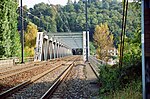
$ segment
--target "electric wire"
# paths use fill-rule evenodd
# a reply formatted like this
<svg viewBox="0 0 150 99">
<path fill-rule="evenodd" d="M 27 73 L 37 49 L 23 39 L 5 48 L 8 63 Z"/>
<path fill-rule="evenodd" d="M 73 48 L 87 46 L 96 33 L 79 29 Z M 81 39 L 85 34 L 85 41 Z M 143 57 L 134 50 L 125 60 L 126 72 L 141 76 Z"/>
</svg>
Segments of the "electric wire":
<svg viewBox="0 0 150 99">
<path fill-rule="evenodd" d="M 70 28 L 69 27 L 68 28 L 69 24 L 67 19 L 68 27 L 66 24 L 66 22 L 64 22 L 61 15 L 59 14 L 54 6 L 52 6 L 55 12 L 58 13 L 58 16 L 67 29 L 69 33 L 69 34 L 73 39 L 77 46 L 78 48 L 79 46 L 74 37 L 72 37 Z M 66 17 L 62 11 L 61 8 L 59 8 L 61 13 L 62 13 L 65 18 L 66 20 L 67 18 Z M 49 4 L 51 4 L 49 0 L 48 0 Z"/>
<path fill-rule="evenodd" d="M 18 16 L 20 17 L 18 18 L 22 18 L 24 21 L 29 22 L 31 21 L 26 18 Z M 10 11 L 12 10 L 8 7 L 6 8 Z M 0 6 L 7 7 L 1 4 L 0 5 Z M 12 12 L 10 13 L 16 14 L 16 12 Z M 42 29 L 41 27 L 37 26 L 37 28 L 41 28 Z"/>
<path fill-rule="evenodd" d="M 24 11 L 28 13 L 26 14 L 32 15 L 30 16 L 34 16 L 32 17 L 35 18 L 39 20 L 39 27 L 42 27 L 40 25 L 40 21 L 44 21 L 42 19 L 35 15 L 34 15 L 30 12 L 23 8 Z M 43 22 L 47 24 L 47 25 L 51 23 L 45 21 Z M 51 32 L 50 29 L 49 31 Z M 41 13 L 41 12 L 40 11 L 40 13 Z M 35 19 L 33 19 L 33 20 L 34 20 Z M 48 29 L 48 26 L 47 27 Z"/>
<path fill-rule="evenodd" d="M 66 27 L 69 33 L 69 35 L 73 38 L 74 42 L 76 43 L 77 47 L 79 47 L 78 43 L 76 41 L 74 37 L 72 37 L 71 33 L 70 34 L 71 31 L 70 28 L 66 25 L 66 22 L 63 21 L 62 16 L 58 13 L 59 15 L 58 15 L 60 18 L 62 22 L 64 25 Z M 38 19 L 40 22 L 41 20 L 44 21 L 40 18 L 38 16 L 34 15 L 32 13 L 23 8 L 22 8 L 23 11 L 27 12 L 27 14 L 33 16 L 33 18 L 35 18 Z M 19 16 L 20 18 L 22 18 L 23 20 L 27 22 L 30 22 L 30 20 L 27 19 L 27 18 L 21 17 Z M 67 19 L 63 12 L 63 14 L 61 8 L 60 8 L 60 12 L 64 15 L 65 18 Z M 54 6 L 52 6 L 54 10 L 57 13 L 57 11 Z M 42 29 L 42 27 L 40 27 L 40 25 L 39 26 L 37 25 L 37 26 L 39 29 Z M 16 4 L 17 2 L 11 1 L 12 3 Z M 11 11 L 11 9 L 9 7 L 7 7 L 9 11 L 10 10 Z M 15 12 L 11 12 L 15 14 L 17 14 Z M 4 6 L 4 5 L 0 4 L 1 6 Z M 67 22 L 68 25 L 70 24 Z M 48 0 L 50 4 L 50 1 Z M 45 22 L 49 24 L 48 22 Z M 68 21 L 68 20 L 67 21 Z"/>
<path fill-rule="evenodd" d="M 68 28 L 69 24 L 68 21 L 67 21 L 68 27 L 65 23 L 65 27 L 66 25 L 67 27 L 69 31 L 68 31 L 70 35 L 74 40 L 74 41 L 76 44 L 78 48 L 79 46 L 74 37 L 73 38 L 71 32 L 70 34 L 71 31 L 69 27 Z M 67 20 L 67 19 L 64 13 L 62 11 L 60 7 L 60 12 L 62 13 L 66 20 Z"/>
</svg>

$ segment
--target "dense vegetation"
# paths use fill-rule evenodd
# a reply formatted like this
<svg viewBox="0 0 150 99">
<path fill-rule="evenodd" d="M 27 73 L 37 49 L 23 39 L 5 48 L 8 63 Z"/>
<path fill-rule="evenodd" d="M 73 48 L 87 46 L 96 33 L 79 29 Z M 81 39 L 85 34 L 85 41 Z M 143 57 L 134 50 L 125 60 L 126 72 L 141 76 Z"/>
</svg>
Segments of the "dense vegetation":
<svg viewBox="0 0 150 99">
<path fill-rule="evenodd" d="M 20 54 L 20 38 L 19 34 L 17 30 L 17 20 L 18 14 L 16 12 L 18 5 L 18 4 L 14 2 L 16 0 L 1 0 L 0 3 L 0 58 L 10 57 L 19 56 Z"/>
<path fill-rule="evenodd" d="M 108 61 L 111 56 L 109 52 L 108 51 L 109 49 L 114 47 L 113 44 L 113 36 L 109 31 L 109 29 L 106 23 L 105 24 L 101 24 L 96 26 L 95 28 L 94 37 L 93 35 L 95 43 L 95 44 L 97 48 L 96 51 L 97 51 L 96 55 L 97 53 L 97 58 L 102 60 L 106 62 Z"/>
<path fill-rule="evenodd" d="M 125 95 L 124 92 L 130 92 L 130 90 L 133 90 L 133 94 L 135 94 L 141 97 L 141 42 L 140 37 L 141 31 L 140 24 L 140 3 L 129 3 L 129 7 L 128 12 L 126 33 L 123 63 L 123 67 L 120 69 L 118 65 L 112 66 L 105 65 L 100 67 L 100 78 L 102 86 L 101 87 L 100 94 L 104 94 L 104 98 L 110 97 L 114 96 L 114 97 L 119 95 L 116 93 L 121 93 L 121 95 Z M 37 4 L 32 8 L 27 9 L 27 5 L 23 7 L 24 20 L 25 40 L 25 46 L 26 56 L 34 56 L 34 51 L 36 34 L 37 30 L 40 31 L 48 31 L 49 33 L 54 32 L 69 32 L 67 31 L 75 32 L 84 31 L 86 26 L 85 13 L 85 5 L 82 0 L 79 0 L 79 2 L 69 0 L 66 6 L 57 5 L 53 5 L 42 3 Z M 121 30 L 122 14 L 123 13 L 122 6 L 123 3 L 116 0 L 89 0 L 88 5 L 88 29 L 90 32 L 90 38 L 91 42 L 90 43 L 91 54 L 97 54 L 103 50 L 109 45 L 114 47 L 119 48 Z M 10 57 L 19 56 L 20 50 L 20 39 L 19 35 L 20 27 L 20 22 L 17 22 L 19 18 L 19 9 L 17 3 L 15 3 L 15 0 L 1 0 L 0 5 L 0 57 Z M 102 30 L 106 31 L 105 36 L 110 39 L 106 42 L 106 38 L 102 38 L 100 42 L 101 35 L 100 34 Z M 105 44 L 103 47 L 101 43 L 103 40 Z M 93 41 L 93 35 L 95 31 L 95 35 Z M 18 32 L 17 29 L 17 23 L 18 23 Z M 131 89 L 128 87 L 133 86 Z M 138 93 L 135 92 L 138 91 Z M 97 43 L 96 41 L 97 38 Z"/>
<path fill-rule="evenodd" d="M 34 49 L 36 46 L 35 47 L 36 43 L 36 39 L 38 30 L 37 31 L 37 26 L 30 22 L 29 22 L 26 29 L 25 34 L 25 46 L 24 44 L 25 48 L 24 50 L 25 52 L 25 58 L 26 56 L 30 57 L 34 57 Z"/>
<path fill-rule="evenodd" d="M 68 2 L 66 6 L 56 5 L 51 5 L 43 3 L 36 4 L 33 8 L 31 8 L 27 9 L 27 6 L 24 6 L 24 14 L 25 30 L 27 26 L 27 25 L 30 21 L 38 26 L 38 30 L 42 30 L 41 31 L 45 30 L 51 32 L 63 32 L 72 31 L 72 32 L 76 31 L 81 31 L 85 30 L 85 12 L 84 3 L 80 0 L 79 1 L 79 2 L 68 0 Z M 119 42 L 119 36 L 121 32 L 121 28 L 122 10 L 122 4 L 121 2 L 117 2 L 117 0 L 105 0 L 101 1 L 97 0 L 91 0 L 88 4 L 88 25 L 90 33 L 90 39 L 93 40 L 92 36 L 94 32 L 95 26 L 100 24 L 101 23 L 107 23 L 110 31 L 113 34 L 114 38 L 114 43 L 116 47 Z M 131 38 L 135 38 L 134 37 L 133 33 L 138 26 L 139 28 L 140 20 L 140 10 L 137 10 L 135 6 L 133 9 L 134 3 L 130 3 L 129 6 L 127 24 L 127 37 Z M 3 22 L 5 22 L 3 20 L 9 21 L 9 19 L 7 18 L 13 19 L 14 23 L 15 22 L 14 26 L 16 26 L 17 22 L 16 18 L 17 18 L 18 15 L 16 14 L 17 4 L 11 3 L 5 1 L 6 5 L 5 6 L 7 9 L 6 14 L 2 14 L 1 16 L 1 24 L 8 24 L 8 22 L 2 23 Z M 14 15 L 15 15 L 14 20 L 13 17 L 9 17 L 7 13 Z M 3 1 L 1 3 L 1 9 L 4 10 Z M 18 26 L 18 30 L 20 30 L 20 23 Z M 5 47 L 1 47 L 2 50 Z M 9 52 L 10 55 L 7 56 L 12 56 Z M 10 12 L 14 12 L 12 13 L 8 13 Z M 4 52 L 8 53 L 8 51 Z M 4 53 L 3 51 L 0 52 Z M 9 50 L 9 49 L 10 48 L 6 49 Z M 8 43 L 6 40 L 5 41 Z"/>
<path fill-rule="evenodd" d="M 25 29 L 26 29 L 29 22 L 31 22 L 37 25 L 39 31 L 48 31 L 49 33 L 54 32 L 69 32 L 67 31 L 76 32 L 80 32 L 84 30 L 85 30 L 86 26 L 85 13 L 85 5 L 83 1 L 81 0 L 72 2 L 72 0 L 68 0 L 68 2 L 66 6 L 56 5 L 41 3 L 37 4 L 32 8 L 27 9 L 27 6 L 24 6 L 24 15 L 25 21 L 24 19 L 25 25 Z M 108 25 L 109 31 L 113 36 L 113 42 L 115 47 L 118 48 L 121 30 L 122 14 L 122 4 L 121 2 L 117 2 L 117 0 L 101 0 L 103 1 L 97 0 L 89 0 L 88 5 L 88 29 L 90 32 L 90 40 L 93 41 L 93 36 L 96 25 L 104 24 L 105 23 Z M 138 26 L 139 28 L 140 20 L 140 10 L 136 10 L 136 7 L 132 7 L 138 4 L 132 3 L 130 3 L 129 6 L 127 23 L 127 27 L 126 32 L 127 30 L 126 36 L 129 38 L 134 38 L 134 34 L 133 33 Z M 18 29 L 20 30 L 20 25 L 18 25 Z M 89 43 L 92 44 L 94 43 Z M 94 45 L 89 45 L 92 46 Z"/>
<path fill-rule="evenodd" d="M 66 6 L 56 5 L 51 5 L 43 3 L 36 4 L 33 8 L 27 9 L 27 7 L 24 7 L 25 11 L 24 12 L 26 16 L 25 17 L 29 20 L 27 21 L 31 21 L 34 23 L 39 27 L 47 31 L 52 32 L 65 32 L 70 31 L 74 32 L 81 31 L 85 30 L 85 5 L 82 0 L 79 0 L 79 2 L 68 0 L 68 2 Z M 90 0 L 90 1 L 88 4 L 88 26 L 90 33 L 91 40 L 93 39 L 92 36 L 94 32 L 95 26 L 100 24 L 101 23 L 107 23 L 110 31 L 114 36 L 114 42 L 116 46 L 116 48 L 119 41 L 118 35 L 119 36 L 121 32 L 122 8 L 122 4 L 121 2 L 117 2 L 117 0 L 105 0 L 101 1 L 97 0 Z M 134 29 L 139 26 L 140 21 L 140 17 L 135 17 L 140 15 L 140 10 L 136 10 L 136 8 L 132 9 L 130 8 L 136 4 L 130 2 L 129 7 L 127 25 L 127 36 L 131 38 L 133 35 Z M 30 14 L 26 11 L 28 11 L 32 14 Z M 39 19 L 40 17 L 40 21 Z"/>
<path fill-rule="evenodd" d="M 136 3 L 130 3 L 129 5 L 128 16 L 127 21 L 127 28 L 125 37 L 124 48 L 123 65 L 120 69 L 119 64 L 118 64 L 111 66 L 110 66 L 107 64 L 100 66 L 100 79 L 101 85 L 102 85 L 100 89 L 101 97 L 105 99 L 116 98 L 125 98 L 140 99 L 142 98 L 141 89 L 141 65 L 141 36 L 140 17 L 140 4 Z M 111 39 L 111 33 L 108 38 L 107 36 L 108 41 L 106 40 L 102 41 L 101 39 L 102 39 L 106 38 L 102 35 L 104 35 L 104 32 L 106 36 L 108 33 L 108 29 L 104 24 L 97 28 L 98 27 L 95 28 L 94 39 L 97 49 L 97 54 L 100 58 L 101 60 L 103 56 L 101 53 L 99 54 L 100 51 L 106 49 L 106 47 L 102 47 L 100 46 L 104 44 L 108 47 L 110 47 L 110 45 L 108 45 L 112 43 L 105 43 L 107 42 L 111 42 L 110 37 Z M 133 22 L 132 23 L 133 27 L 129 27 L 130 25 L 128 22 L 130 22 L 131 21 Z M 134 13 L 136 13 L 136 17 L 130 12 L 138 11 Z M 117 48 L 120 48 L 120 44 L 114 43 L 117 44 Z M 134 18 L 137 20 L 132 21 L 132 20 L 128 20 Z M 114 38 L 117 38 L 118 40 L 119 42 L 119 36 L 118 39 L 114 34 Z M 134 21 L 135 21 L 138 23 L 134 23 Z M 135 7 L 134 4 L 137 4 Z M 106 52 L 105 55 L 107 55 Z M 118 50 L 120 53 L 119 49 Z M 119 59 L 119 54 L 118 57 Z M 99 39 L 99 43 L 98 41 Z"/>
</svg>

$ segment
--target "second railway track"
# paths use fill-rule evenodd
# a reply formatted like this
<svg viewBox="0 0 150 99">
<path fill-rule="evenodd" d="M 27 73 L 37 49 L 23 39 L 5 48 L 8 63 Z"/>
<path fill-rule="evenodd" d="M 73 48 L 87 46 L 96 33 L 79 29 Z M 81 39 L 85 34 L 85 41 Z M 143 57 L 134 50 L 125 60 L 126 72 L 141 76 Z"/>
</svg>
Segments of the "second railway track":
<svg viewBox="0 0 150 99">
<path fill-rule="evenodd" d="M 74 62 L 74 59 L 78 58 L 76 57 L 77 58 L 73 57 L 75 58 L 69 58 L 69 61 L 68 59 L 67 64 L 66 63 L 60 64 L 65 66 L 62 66 L 56 69 L 52 68 L 54 69 L 49 71 L 50 72 L 45 72 L 45 75 L 44 73 L 36 77 L 33 77 L 33 78 L 18 85 L 19 86 L 22 86 L 23 87 L 31 83 L 33 83 L 33 86 L 37 87 L 37 88 L 41 86 L 41 85 L 46 87 L 47 86 L 49 85 L 50 86 L 52 82 L 53 79 L 54 81 L 54 77 L 55 78 L 59 75 L 60 75 L 61 72 L 65 69 L 66 69 L 66 65 L 70 65 L 70 63 L 71 65 L 73 60 Z M 15 87 L 18 87 L 16 86 L 0 94 L 0 97 L 3 97 L 4 98 L 13 93 L 13 89 L 15 91 L 19 89 L 16 88 L 15 90 Z M 33 96 L 34 99 L 34 96 L 40 97 L 42 95 L 35 94 L 37 95 L 30 95 L 25 93 L 29 93 L 27 92 L 24 93 L 28 96 L 27 97 Z M 18 92 L 20 93 L 14 94 L 15 95 L 11 96 L 11 98 L 14 97 L 12 98 L 19 97 L 17 95 L 20 94 L 22 94 L 22 92 Z M 35 81 L 38 83 L 34 84 L 34 82 Z M 33 91 L 30 93 L 29 91 L 30 94 L 33 93 Z M 40 91 L 38 89 L 35 90 Z M 46 79 L 46 80 L 43 79 L 47 78 Z M 42 83 L 39 82 L 42 81 Z M 25 87 L 24 91 L 26 89 Z M 32 88 L 30 89 L 35 89 L 33 88 Z M 47 77 L 45 76 L 48 75 Z M 41 91 L 40 93 L 42 93 Z M 18 95 L 20 96 L 22 95 Z M 38 79 L 40 80 L 37 80 Z"/>
<path fill-rule="evenodd" d="M 33 77 L 34 76 L 35 76 L 47 70 L 51 69 L 51 68 L 61 64 L 63 64 L 73 58 L 74 57 L 66 57 L 68 58 L 64 58 L 60 61 L 57 61 L 56 59 L 55 64 L 53 61 L 53 64 L 49 62 L 45 62 L 39 66 L 33 67 L 33 70 L 31 66 L 31 68 L 27 70 L 17 71 L 11 74 L 5 75 L 4 76 L 0 77 L 4 79 L 0 79 L 0 92 L 2 92 L 8 89 L 21 83 Z"/>
<path fill-rule="evenodd" d="M 9 76 L 16 74 L 18 71 L 21 72 L 26 71 L 39 66 L 47 64 L 49 61 L 49 64 L 53 64 L 60 61 L 65 60 L 69 60 L 68 57 L 62 57 L 64 58 L 55 59 L 41 62 L 37 61 L 39 62 L 32 62 L 25 64 L 21 64 L 9 67 L 8 69 L 8 67 L 4 68 L 5 67 L 1 68 L 0 75 L 0 79 L 2 79 Z"/>
</svg>

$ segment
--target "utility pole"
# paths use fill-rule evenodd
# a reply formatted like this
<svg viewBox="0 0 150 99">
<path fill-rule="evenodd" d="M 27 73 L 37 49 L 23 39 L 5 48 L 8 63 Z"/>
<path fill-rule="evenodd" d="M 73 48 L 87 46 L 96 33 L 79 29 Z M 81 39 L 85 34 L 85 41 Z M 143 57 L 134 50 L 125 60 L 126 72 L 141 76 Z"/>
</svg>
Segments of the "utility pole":
<svg viewBox="0 0 150 99">
<path fill-rule="evenodd" d="M 21 44 L 22 48 L 21 46 L 21 52 L 22 58 L 21 63 L 24 63 L 24 32 L 23 28 L 24 30 L 23 26 L 24 28 L 23 23 L 23 9 L 22 0 L 21 1 L 20 12 L 21 26 Z"/>
<path fill-rule="evenodd" d="M 85 11 L 86 23 L 86 62 L 88 62 L 88 22 L 87 9 L 87 2 L 88 4 L 87 0 L 83 0 L 84 3 L 85 1 Z"/>
<path fill-rule="evenodd" d="M 86 62 L 88 62 L 88 32 L 87 34 L 88 30 L 88 22 L 87 9 L 87 0 L 86 0 L 85 4 L 85 8 L 86 14 L 85 12 L 86 20 Z"/>
</svg>

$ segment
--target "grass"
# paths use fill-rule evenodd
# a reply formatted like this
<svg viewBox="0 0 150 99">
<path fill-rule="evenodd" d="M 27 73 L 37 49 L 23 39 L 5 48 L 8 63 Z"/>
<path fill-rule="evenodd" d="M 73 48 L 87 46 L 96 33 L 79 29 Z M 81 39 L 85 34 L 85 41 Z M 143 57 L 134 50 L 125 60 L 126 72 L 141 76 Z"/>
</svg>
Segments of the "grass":
<svg viewBox="0 0 150 99">
<path fill-rule="evenodd" d="M 104 93 L 101 97 L 101 99 L 142 99 L 142 89 L 141 80 L 140 79 L 136 81 L 133 81 L 125 86 L 125 88 L 111 92 L 108 93 L 104 95 Z"/>
</svg>

